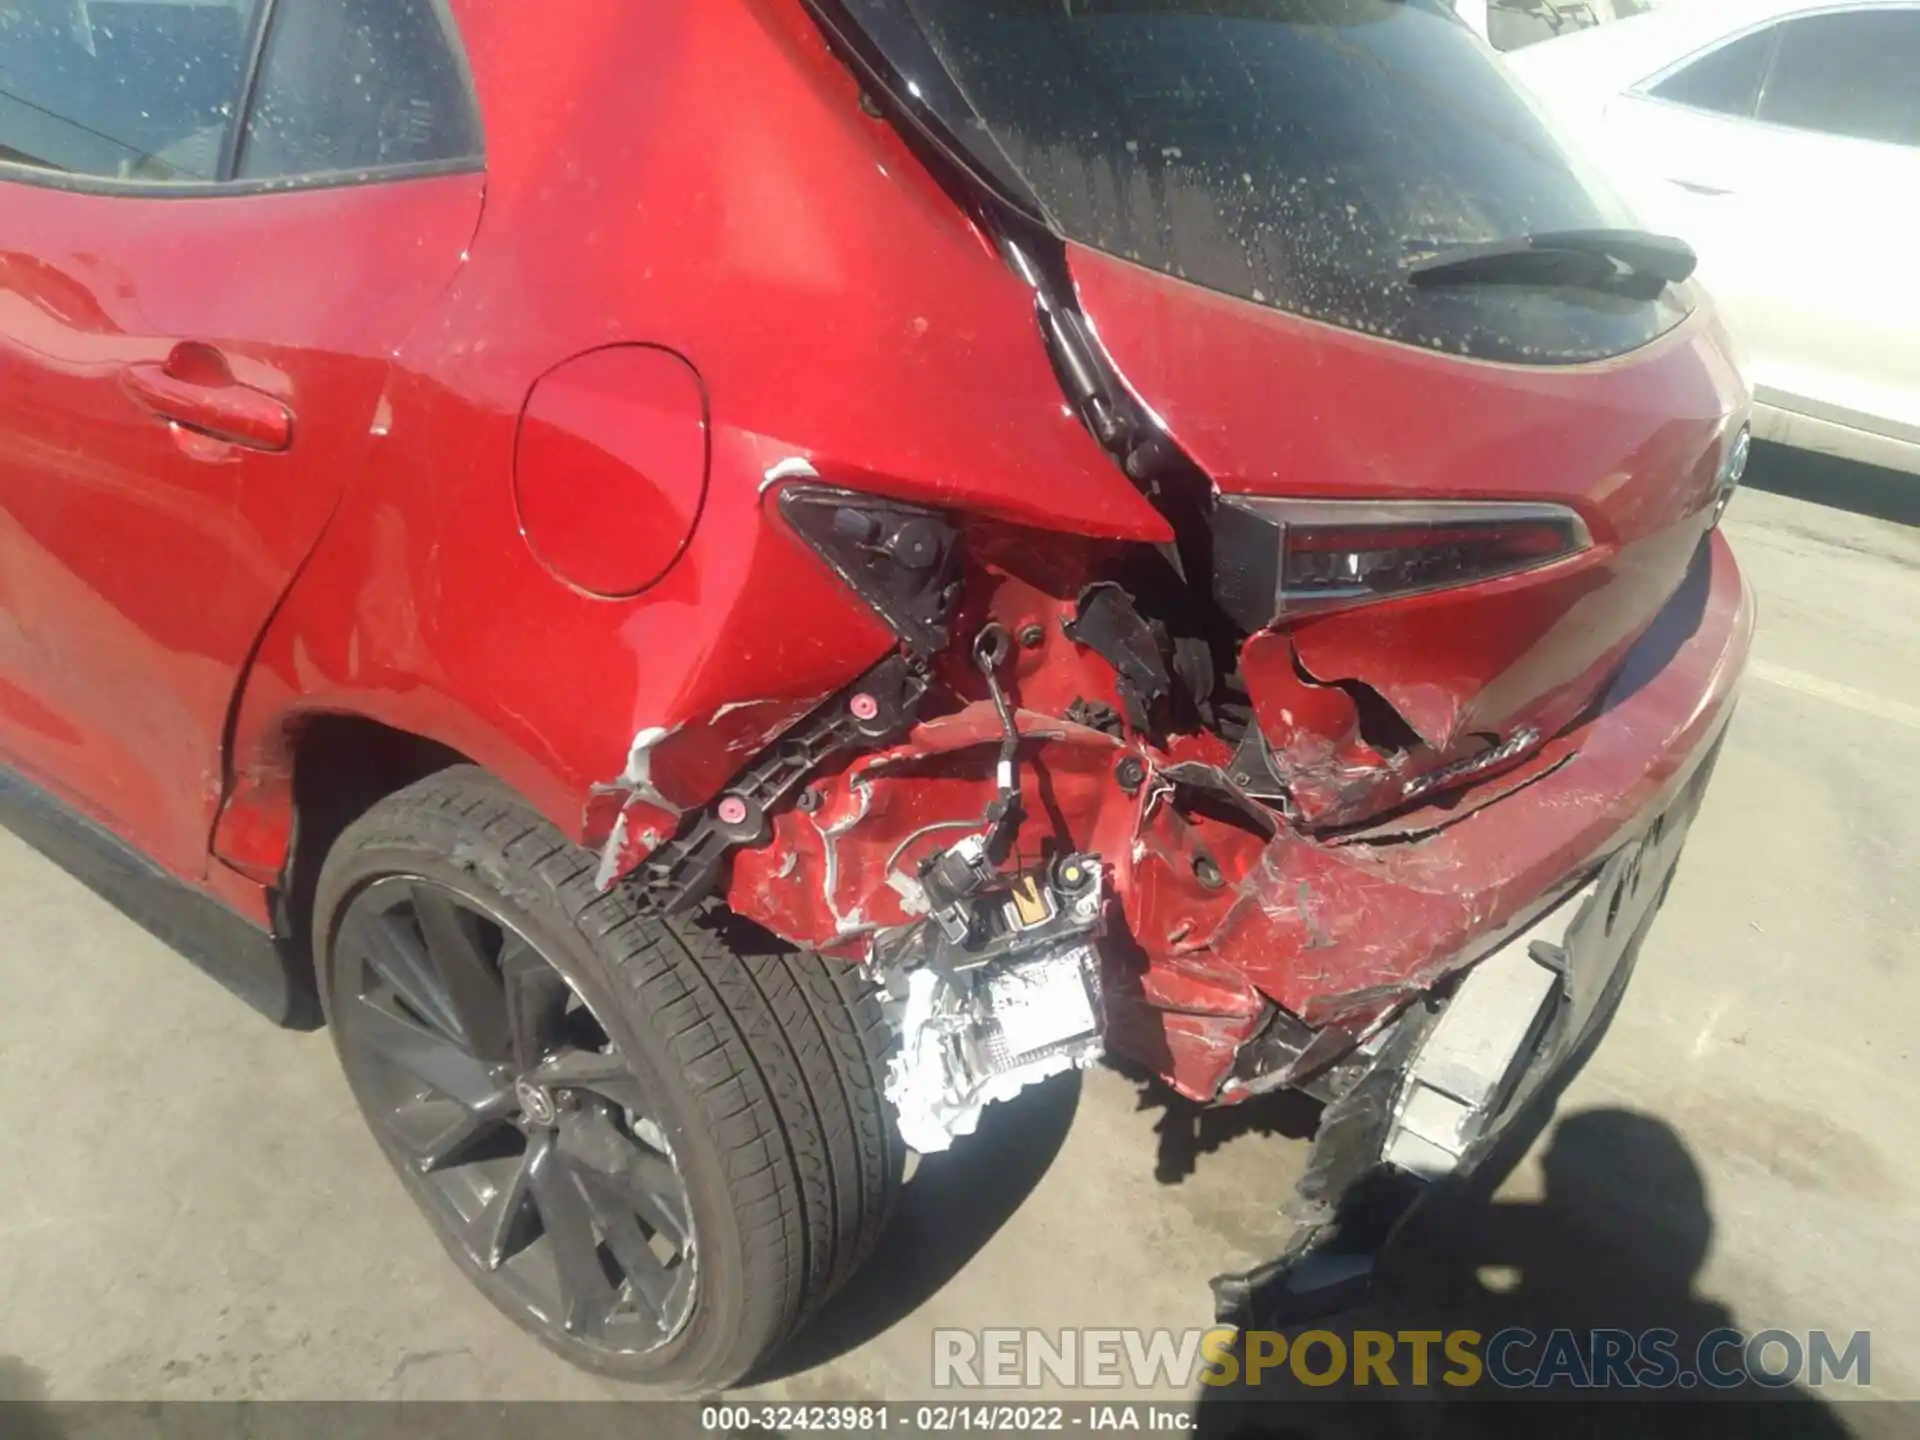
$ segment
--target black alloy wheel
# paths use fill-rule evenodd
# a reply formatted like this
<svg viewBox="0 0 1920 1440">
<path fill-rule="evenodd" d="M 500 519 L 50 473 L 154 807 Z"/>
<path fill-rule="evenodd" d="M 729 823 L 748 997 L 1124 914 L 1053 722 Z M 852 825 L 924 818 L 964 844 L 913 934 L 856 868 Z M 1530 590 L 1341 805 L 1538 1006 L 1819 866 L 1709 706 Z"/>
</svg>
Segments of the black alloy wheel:
<svg viewBox="0 0 1920 1440">
<path fill-rule="evenodd" d="M 350 1087 L 389 1161 L 455 1263 L 499 1311 L 572 1365 L 684 1394 L 713 1394 L 759 1368 L 870 1255 L 899 1186 L 904 1152 L 882 1089 L 891 1036 L 873 983 L 856 967 L 788 946 L 710 901 L 688 914 L 663 916 L 627 885 L 598 883 L 599 862 L 490 774 L 455 764 L 375 801 L 332 839 L 310 893 L 316 976 Z"/>
<path fill-rule="evenodd" d="M 532 1318 L 613 1355 L 641 1355 L 671 1341 L 691 1315 L 699 1277 L 688 1189 L 651 1100 L 602 1025 L 561 972 L 483 901 L 421 876 L 388 876 L 357 891 L 341 919 L 333 951 L 333 1019 L 349 1080 L 386 1149 L 423 1180 L 427 1211 L 443 1240 L 498 1280 Z"/>
</svg>

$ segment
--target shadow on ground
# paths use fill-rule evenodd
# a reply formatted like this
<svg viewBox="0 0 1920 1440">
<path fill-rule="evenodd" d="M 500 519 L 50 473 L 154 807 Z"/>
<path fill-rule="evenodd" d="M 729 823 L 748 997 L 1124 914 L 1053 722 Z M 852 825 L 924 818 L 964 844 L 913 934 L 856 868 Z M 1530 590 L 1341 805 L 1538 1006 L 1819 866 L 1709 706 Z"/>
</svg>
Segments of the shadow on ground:
<svg viewBox="0 0 1920 1440">
<path fill-rule="evenodd" d="M 0 1356 L 0 1436 L 7 1440 L 60 1440 L 65 1433 L 46 1406 L 47 1390 L 43 1373 L 23 1360 L 9 1356 Z"/>
<path fill-rule="evenodd" d="M 1831 456 L 1760 442 L 1755 444 L 1744 482 L 1745 486 L 1909 525 L 1920 525 L 1920 476 L 1871 466 Z"/>
<path fill-rule="evenodd" d="M 1110 1055 L 1104 1063 L 1139 1088 L 1137 1110 L 1160 1109 L 1154 1128 L 1156 1139 L 1155 1181 L 1163 1185 L 1180 1185 L 1194 1174 L 1200 1158 L 1215 1153 L 1243 1137 L 1300 1141 L 1314 1136 L 1322 1107 L 1320 1102 L 1299 1091 L 1285 1090 L 1259 1095 L 1233 1106 L 1207 1106 L 1188 1100 L 1143 1067 Z"/>
<path fill-rule="evenodd" d="M 991 1240 L 1046 1174 L 1066 1139 L 1079 1101 L 1082 1078 L 1077 1071 L 1062 1074 L 1021 1095 L 1019 1103 L 987 1106 L 977 1132 L 946 1152 L 922 1158 L 872 1258 L 752 1383 L 775 1380 L 821 1365 L 878 1337 L 937 1293 Z"/>
<path fill-rule="evenodd" d="M 1696 1289 L 1714 1227 L 1700 1170 L 1676 1131 L 1650 1115 L 1600 1108 L 1561 1119 L 1542 1158 L 1545 1186 L 1539 1201 L 1492 1201 L 1482 1189 L 1438 1198 L 1414 1215 L 1390 1251 L 1373 1295 L 1361 1308 L 1322 1324 L 1345 1338 L 1359 1330 L 1479 1333 L 1483 1360 L 1493 1336 L 1516 1327 L 1538 1337 L 1507 1352 L 1517 1368 L 1545 1370 L 1554 1330 L 1576 1331 L 1583 1356 L 1589 1330 L 1673 1331 L 1672 1352 L 1687 1371 L 1703 1337 L 1736 1322 L 1727 1307 Z M 1699 1387 L 1677 1388 L 1646 1404 L 1613 1393 L 1603 1401 L 1564 1382 L 1547 1391 L 1503 1391 L 1484 1381 L 1469 1392 L 1437 1384 L 1419 1395 L 1341 1384 L 1318 1389 L 1303 1386 L 1281 1367 L 1277 1394 L 1237 1386 L 1201 1394 L 1195 1432 L 1220 1440 L 1236 1436 L 1424 1440 L 1428 1437 L 1633 1435 L 1677 1440 L 1732 1435 L 1822 1440 L 1854 1434 L 1829 1404 L 1800 1387 L 1769 1388 L 1749 1379 L 1702 1402 Z M 1435 1344 L 1431 1376 L 1461 1371 Z M 1722 1370 L 1741 1366 L 1737 1350 L 1718 1355 Z M 1326 1370 L 1328 1352 L 1316 1348 L 1310 1372 Z M 1404 1356 L 1396 1368 L 1405 1386 L 1411 1369 Z"/>
</svg>

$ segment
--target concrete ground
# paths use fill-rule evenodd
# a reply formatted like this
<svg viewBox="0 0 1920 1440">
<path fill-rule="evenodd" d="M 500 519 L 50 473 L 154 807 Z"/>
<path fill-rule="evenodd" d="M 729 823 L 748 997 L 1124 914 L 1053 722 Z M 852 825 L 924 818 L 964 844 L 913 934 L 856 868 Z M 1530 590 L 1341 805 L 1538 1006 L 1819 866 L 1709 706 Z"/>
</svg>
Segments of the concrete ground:
<svg viewBox="0 0 1920 1440">
<path fill-rule="evenodd" d="M 1763 604 L 1756 667 L 1677 881 L 1611 1035 L 1496 1199 L 1422 1217 L 1397 1253 L 1373 1312 L 1390 1323 L 1659 1324 L 1872 1332 L 1873 1393 L 1920 1398 L 1920 1086 L 1912 1039 L 1920 1013 L 1920 530 L 1801 499 L 1749 490 L 1726 522 Z M 607 1398 L 621 1388 L 570 1370 L 497 1315 L 459 1278 L 387 1171 L 351 1104 L 325 1035 L 277 1032 L 13 836 L 0 830 L 0 1398 Z M 974 1143 L 921 1165 L 879 1257 L 758 1393 L 802 1400 L 924 1397 L 935 1326 L 1205 1325 L 1210 1273 L 1264 1258 L 1284 1231 L 1273 1214 L 1304 1154 L 1299 1108 L 1282 1104 L 1197 1118 L 1101 1069 L 995 1110 Z"/>
</svg>

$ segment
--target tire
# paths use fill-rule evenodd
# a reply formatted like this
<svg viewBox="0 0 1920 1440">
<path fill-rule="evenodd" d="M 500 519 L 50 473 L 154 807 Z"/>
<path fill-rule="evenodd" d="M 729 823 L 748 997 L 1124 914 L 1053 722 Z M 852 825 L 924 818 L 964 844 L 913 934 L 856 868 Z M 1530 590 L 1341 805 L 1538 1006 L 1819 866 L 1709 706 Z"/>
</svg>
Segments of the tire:
<svg viewBox="0 0 1920 1440">
<path fill-rule="evenodd" d="M 453 1259 L 502 1311 L 570 1362 L 594 1372 L 686 1393 L 711 1392 L 741 1379 L 772 1354 L 871 1252 L 901 1180 L 904 1152 L 880 1088 L 888 1036 L 875 993 L 854 968 L 790 949 L 717 907 L 670 919 L 643 908 L 629 888 L 595 889 L 595 860 L 484 771 L 458 765 L 385 798 L 344 830 L 326 858 L 316 889 L 314 949 L 331 1032 L 356 1098 L 388 1157 Z M 594 1209 L 587 1243 L 569 1226 L 582 1194 Z M 581 1256 L 594 1257 L 616 1298 L 608 1302 Z M 656 1251 L 657 1276 L 630 1245 L 636 1234 Z M 407 941 L 402 959 L 388 953 L 395 935 Z M 488 983 L 503 994 L 500 1026 Z"/>
</svg>

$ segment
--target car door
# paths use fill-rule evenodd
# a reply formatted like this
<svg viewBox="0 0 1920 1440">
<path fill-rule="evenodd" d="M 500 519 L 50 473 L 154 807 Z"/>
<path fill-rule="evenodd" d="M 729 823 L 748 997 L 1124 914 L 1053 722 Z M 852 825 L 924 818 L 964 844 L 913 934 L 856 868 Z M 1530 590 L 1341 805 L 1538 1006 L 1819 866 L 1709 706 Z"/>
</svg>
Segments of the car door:
<svg viewBox="0 0 1920 1440">
<path fill-rule="evenodd" d="M 387 359 L 457 269 L 477 224 L 482 190 L 477 122 L 452 28 L 433 0 L 16 0 L 0 9 L 0 715 L 0 761 L 27 772 L 185 877 L 202 875 L 222 777 L 222 736 L 251 648 L 352 478 L 378 473 Z"/>
<path fill-rule="evenodd" d="M 1780 25 L 1770 24 L 1725 36 L 1706 49 L 1662 69 L 1608 105 L 1601 126 L 1602 139 L 1631 198 L 1652 227 L 1685 238 L 1701 256 L 1701 275 L 1728 314 L 1742 310 L 1749 296 L 1765 289 L 1784 254 L 1780 236 L 1760 222 L 1758 209 L 1766 183 L 1768 135 L 1752 120 L 1779 40 Z M 1751 352 L 1751 335 L 1741 335 Z"/>
<path fill-rule="evenodd" d="M 1914 198 L 1920 188 L 1920 6 L 1876 5 L 1801 15 L 1734 35 L 1654 76 L 1610 106 L 1602 130 L 1650 223 L 1688 239 L 1701 254 L 1701 272 L 1741 345 L 1759 398 L 1766 405 L 1862 428 L 1920 439 L 1915 387 L 1920 384 L 1920 303 L 1910 258 Z"/>
<path fill-rule="evenodd" d="M 1754 284 L 1743 293 L 1738 318 L 1753 338 L 1757 398 L 1782 410 L 1920 443 L 1920 269 L 1916 269 L 1914 230 L 1920 219 L 1920 5 L 1880 5 L 1795 18 L 1783 26 L 1772 66 L 1761 92 L 1753 128 L 1769 162 L 1754 183 L 1755 221 L 1768 229 L 1779 262 L 1769 284 Z"/>
</svg>

